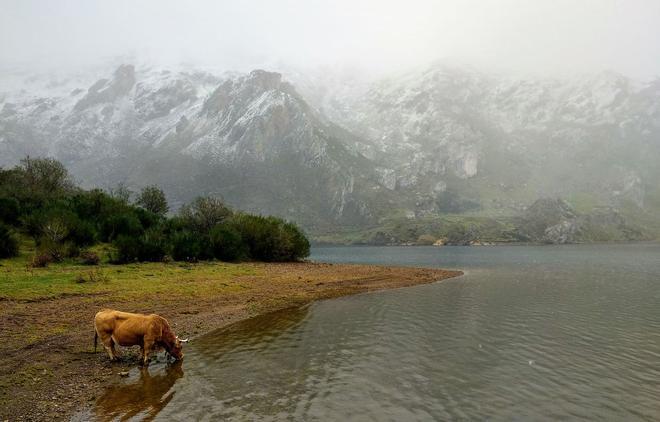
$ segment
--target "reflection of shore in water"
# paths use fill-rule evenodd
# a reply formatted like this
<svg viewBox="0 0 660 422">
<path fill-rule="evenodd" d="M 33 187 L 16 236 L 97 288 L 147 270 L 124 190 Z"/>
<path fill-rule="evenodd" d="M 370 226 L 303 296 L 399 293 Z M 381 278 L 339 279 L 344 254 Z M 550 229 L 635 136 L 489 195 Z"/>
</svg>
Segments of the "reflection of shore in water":
<svg viewBox="0 0 660 422">
<path fill-rule="evenodd" d="M 183 376 L 182 361 L 178 361 L 170 365 L 166 365 L 158 368 L 152 366 L 151 373 L 147 367 L 140 367 L 137 377 L 131 377 L 124 382 L 118 383 L 107 388 L 102 395 L 96 402 L 93 410 L 96 417 L 101 420 L 126 420 L 136 417 L 141 420 L 151 420 L 172 400 L 175 392 L 171 390 L 177 380 Z"/>
<path fill-rule="evenodd" d="M 238 347 L 267 343 L 271 342 L 288 331 L 300 325 L 308 314 L 309 306 L 288 308 L 256 316 L 230 325 L 205 335 L 195 341 L 196 356 L 203 359 L 211 357 L 215 358 Z"/>
</svg>

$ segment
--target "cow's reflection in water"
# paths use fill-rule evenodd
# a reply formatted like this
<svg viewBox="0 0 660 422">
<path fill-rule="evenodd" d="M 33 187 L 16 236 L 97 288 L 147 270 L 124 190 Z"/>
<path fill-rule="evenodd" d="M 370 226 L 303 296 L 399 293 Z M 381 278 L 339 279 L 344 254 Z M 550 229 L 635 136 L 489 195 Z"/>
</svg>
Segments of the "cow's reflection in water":
<svg viewBox="0 0 660 422">
<path fill-rule="evenodd" d="M 152 366 L 151 371 L 146 367 L 139 368 L 139 373 L 136 378 L 132 377 L 124 382 L 108 387 L 102 396 L 96 401 L 94 411 L 97 418 L 101 420 L 127 420 L 134 418 L 141 420 L 152 420 L 172 399 L 175 393 L 172 388 L 177 380 L 183 376 L 182 361 L 178 361 L 170 365 Z"/>
</svg>

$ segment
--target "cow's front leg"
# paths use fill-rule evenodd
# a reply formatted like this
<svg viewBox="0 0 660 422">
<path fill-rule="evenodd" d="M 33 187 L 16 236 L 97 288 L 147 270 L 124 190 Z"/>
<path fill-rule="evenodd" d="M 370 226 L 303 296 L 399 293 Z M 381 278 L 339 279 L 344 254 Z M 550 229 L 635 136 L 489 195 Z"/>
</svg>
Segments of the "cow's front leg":
<svg viewBox="0 0 660 422">
<path fill-rule="evenodd" d="M 144 343 L 141 350 L 142 354 L 142 363 L 144 366 L 148 366 L 150 354 L 154 346 L 154 341 L 150 339 L 145 338 Z"/>
</svg>

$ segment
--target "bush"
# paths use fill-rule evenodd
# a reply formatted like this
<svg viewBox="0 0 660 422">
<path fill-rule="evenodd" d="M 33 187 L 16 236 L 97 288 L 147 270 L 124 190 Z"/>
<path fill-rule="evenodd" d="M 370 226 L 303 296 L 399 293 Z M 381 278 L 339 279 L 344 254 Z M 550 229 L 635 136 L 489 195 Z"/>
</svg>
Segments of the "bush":
<svg viewBox="0 0 660 422">
<path fill-rule="evenodd" d="M 96 242 L 97 234 L 96 227 L 91 223 L 87 221 L 81 220 L 78 217 L 69 221 L 69 234 L 66 238 L 77 246 L 88 246 L 92 245 Z"/>
<path fill-rule="evenodd" d="M 84 265 L 97 265 L 101 262 L 100 261 L 99 255 L 91 251 L 85 251 L 80 254 L 81 263 Z"/>
<path fill-rule="evenodd" d="M 70 210 L 65 208 L 66 205 L 58 203 L 52 205 L 48 208 L 34 212 L 24 219 L 24 225 L 28 233 L 39 242 L 46 240 L 53 244 L 68 242 L 78 246 L 88 246 L 94 244 L 97 238 L 97 232 L 96 227 L 93 223 L 83 220 Z"/>
<path fill-rule="evenodd" d="M 120 236 L 137 237 L 143 233 L 143 227 L 139 219 L 131 212 L 127 211 L 123 211 L 122 213 L 113 215 L 110 216 L 101 223 L 101 236 L 103 240 L 111 242 Z"/>
<path fill-rule="evenodd" d="M 309 241 L 302 231 L 300 230 L 298 226 L 290 222 L 285 222 L 283 228 L 290 240 L 290 249 L 288 250 L 285 259 L 293 261 L 308 257 L 310 253 L 310 245 Z"/>
<path fill-rule="evenodd" d="M 14 198 L 4 197 L 0 197 L 0 221 L 10 225 L 14 225 L 18 222 L 20 214 L 20 209 L 19 202 Z"/>
<path fill-rule="evenodd" d="M 247 248 L 243 241 L 240 231 L 232 225 L 226 224 L 219 224 L 211 230 L 210 240 L 214 257 L 223 261 L 231 262 L 240 260 L 245 258 L 248 254 Z"/>
<path fill-rule="evenodd" d="M 99 189 L 85 191 L 75 186 L 63 165 L 55 160 L 26 158 L 20 165 L 8 170 L 0 169 L 0 258 L 18 254 L 18 242 L 10 230 L 12 226 L 33 237 L 36 241 L 38 253 L 35 259 L 35 266 L 44 266 L 51 262 L 80 255 L 80 249 L 100 241 L 113 243 L 118 251 L 112 256 L 113 262 L 162 261 L 168 253 L 173 259 L 191 261 L 217 258 L 228 262 L 248 258 L 266 261 L 288 261 L 303 258 L 309 254 L 309 243 L 298 227 L 279 218 L 234 213 L 219 199 L 211 197 L 200 197 L 184 207 L 175 218 L 167 218 L 168 205 L 163 191 L 154 186 L 145 187 L 137 198 L 138 207 L 129 203 L 130 193 L 125 186 L 120 186 L 109 194 Z M 99 262 L 98 256 L 86 251 L 81 258 L 82 263 L 94 265 Z"/>
<path fill-rule="evenodd" d="M 294 261 L 309 256 L 309 242 L 297 226 L 275 217 L 264 217 L 245 214 L 241 214 L 234 221 L 248 249 L 251 258 L 264 261 Z"/>
<path fill-rule="evenodd" d="M 71 256 L 75 256 L 79 250 L 78 250 L 69 243 L 55 242 L 47 238 L 40 238 L 37 243 L 37 249 L 38 255 L 50 256 L 50 262 L 61 262 L 65 258 Z"/>
<path fill-rule="evenodd" d="M 136 237 L 125 235 L 119 235 L 113 243 L 116 249 L 116 254 L 113 261 L 117 263 L 127 263 L 140 261 L 141 252 L 143 244 L 140 237 Z"/>
<path fill-rule="evenodd" d="M 163 218 L 156 214 L 145 209 L 136 207 L 132 209 L 133 213 L 138 220 L 143 229 L 145 230 L 158 225 L 162 222 Z"/>
<path fill-rule="evenodd" d="M 117 263 L 140 262 L 161 262 L 166 254 L 166 242 L 162 232 L 156 229 L 150 229 L 141 236 L 134 236 L 120 235 L 113 243 L 117 251 L 114 260 Z"/>
<path fill-rule="evenodd" d="M 180 261 L 195 262 L 199 260 L 211 258 L 209 243 L 208 239 L 204 236 L 199 235 L 188 231 L 182 231 L 174 234 L 171 239 L 171 255 L 174 260 Z"/>
<path fill-rule="evenodd" d="M 54 261 L 52 256 L 50 254 L 46 253 L 39 253 L 41 254 L 36 254 L 33 258 L 30 264 L 30 266 L 39 268 L 46 267 L 51 263 Z"/>
<path fill-rule="evenodd" d="M 140 261 L 161 262 L 167 253 L 167 240 L 160 227 L 153 227 L 146 231 L 142 238 L 143 249 L 140 257 Z"/>
<path fill-rule="evenodd" d="M 18 245 L 18 241 L 15 236 L 8 227 L 1 223 L 0 224 L 0 259 L 13 257 L 18 255 L 19 250 Z"/>
</svg>

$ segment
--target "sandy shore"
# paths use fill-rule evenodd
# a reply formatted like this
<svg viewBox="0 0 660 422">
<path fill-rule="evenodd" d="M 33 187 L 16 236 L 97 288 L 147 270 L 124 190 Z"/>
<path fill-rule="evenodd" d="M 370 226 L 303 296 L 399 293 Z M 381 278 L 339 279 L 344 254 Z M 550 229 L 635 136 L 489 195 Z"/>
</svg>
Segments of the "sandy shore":
<svg viewBox="0 0 660 422">
<path fill-rule="evenodd" d="M 460 275 L 460 272 L 431 269 L 354 265 L 302 263 L 282 264 L 217 264 L 230 269 L 230 273 L 215 278 L 208 275 L 210 266 L 206 264 L 200 276 L 182 279 L 188 289 L 169 292 L 165 282 L 161 291 L 128 290 L 124 293 L 100 289 L 56 295 L 51 292 L 46 296 L 5 297 L 0 299 L 0 331 L 3 337 L 0 346 L 0 420 L 40 420 L 67 419 L 77 410 L 91 403 L 102 393 L 104 386 L 121 372 L 136 365 L 137 348 L 124 352 L 123 362 L 111 363 L 104 351 L 93 352 L 93 316 L 100 308 L 111 308 L 134 312 L 157 313 L 167 318 L 181 337 L 194 337 L 249 317 L 276 310 L 305 304 L 315 300 L 343 296 L 357 293 L 429 283 Z M 133 283 L 156 282 L 140 278 Z M 196 267 L 187 270 L 194 274 Z"/>
</svg>

